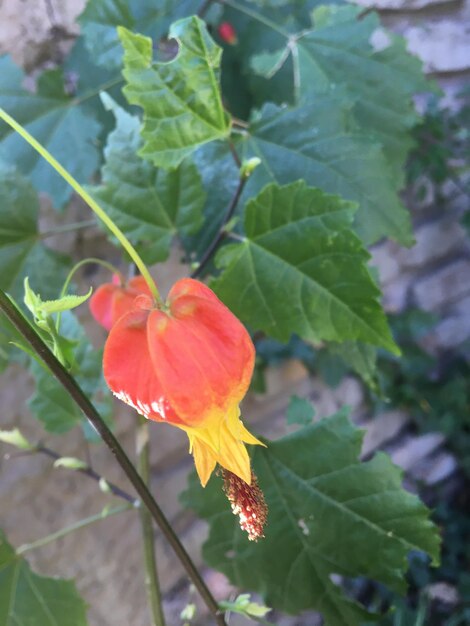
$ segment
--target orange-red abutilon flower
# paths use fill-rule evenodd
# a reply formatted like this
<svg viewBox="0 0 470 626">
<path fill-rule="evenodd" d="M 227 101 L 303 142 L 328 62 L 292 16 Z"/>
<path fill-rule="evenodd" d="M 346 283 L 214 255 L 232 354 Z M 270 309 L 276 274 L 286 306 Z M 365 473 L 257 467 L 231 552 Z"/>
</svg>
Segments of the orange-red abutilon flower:
<svg viewBox="0 0 470 626">
<path fill-rule="evenodd" d="M 185 431 L 189 437 L 190 447 L 201 483 L 205 485 L 217 463 L 250 485 L 251 481 L 250 462 L 245 443 L 263 445 L 245 427 L 240 419 L 239 404 L 248 389 L 253 371 L 255 352 L 250 336 L 242 324 L 205 284 L 187 277 L 178 281 L 171 290 L 165 305 L 158 307 L 149 295 L 141 295 L 136 298 L 130 311 L 121 316 L 111 328 L 104 350 L 104 375 L 108 385 L 115 395 L 149 419 L 167 422 Z"/>
<path fill-rule="evenodd" d="M 102 285 L 95 291 L 90 299 L 90 310 L 95 320 L 109 331 L 117 320 L 124 314 L 130 311 L 137 296 L 141 294 L 146 294 L 150 296 L 150 291 L 146 282 L 142 275 L 137 276 L 124 283 L 119 275 L 114 274 L 111 283 L 106 283 Z"/>
</svg>

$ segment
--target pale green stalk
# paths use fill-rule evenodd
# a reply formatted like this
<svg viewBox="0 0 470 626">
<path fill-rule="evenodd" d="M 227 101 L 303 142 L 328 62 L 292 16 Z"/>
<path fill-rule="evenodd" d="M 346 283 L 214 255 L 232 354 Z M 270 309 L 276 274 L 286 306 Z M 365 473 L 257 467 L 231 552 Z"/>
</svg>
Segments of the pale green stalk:
<svg viewBox="0 0 470 626">
<path fill-rule="evenodd" d="M 17 554 L 21 554 L 34 549 L 42 547 L 66 535 L 103 519 L 135 508 L 132 504 L 127 504 L 107 510 L 104 510 L 97 514 L 80 520 L 72 524 L 46 536 L 31 543 L 24 544 L 16 550 Z"/>
<path fill-rule="evenodd" d="M 74 265 L 67 276 L 63 286 L 60 294 L 60 298 L 64 297 L 66 294 L 71 281 L 75 273 L 85 264 L 92 263 L 100 265 L 107 269 L 112 273 L 118 274 L 123 281 L 123 277 L 121 273 L 115 266 L 108 262 L 104 260 L 97 258 L 93 257 L 89 257 L 80 261 Z M 58 312 L 56 322 L 56 329 L 58 333 L 60 329 L 61 313 L 62 312 Z"/>
</svg>

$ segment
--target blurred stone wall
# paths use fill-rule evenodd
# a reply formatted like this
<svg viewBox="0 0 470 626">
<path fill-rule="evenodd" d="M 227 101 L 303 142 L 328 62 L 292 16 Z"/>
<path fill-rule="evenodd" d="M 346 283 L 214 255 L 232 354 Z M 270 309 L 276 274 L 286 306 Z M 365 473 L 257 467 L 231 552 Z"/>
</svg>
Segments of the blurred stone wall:
<svg viewBox="0 0 470 626">
<path fill-rule="evenodd" d="M 430 342 L 432 348 L 451 348 L 470 336 L 470 249 L 458 220 L 465 207 L 465 199 L 449 184 L 445 211 L 430 194 L 414 211 L 416 246 L 408 250 L 389 242 L 374 247 L 373 260 L 379 268 L 387 310 L 396 312 L 413 305 L 439 314 L 442 320 Z M 90 623 L 94 626 L 138 626 L 148 624 L 140 555 L 139 525 L 134 513 L 126 513 L 30 553 L 30 560 L 40 573 L 74 577 L 90 608 Z M 114 499 L 103 495 L 92 481 L 67 470 L 54 470 L 49 460 L 43 456 L 2 458 L 7 447 L 0 449 L 0 525 L 15 546 L 27 542 L 96 512 Z M 362 5 L 380 7 L 385 23 L 408 38 L 410 49 L 423 58 L 427 71 L 437 77 L 452 99 L 470 73 L 469 29 L 470 1 L 442 0 L 361 0 Z M 0 0 L 0 53 L 8 52 L 29 71 L 61 58 L 78 30 L 74 22 L 84 5 L 84 0 Z M 269 372 L 267 396 L 247 398 L 243 412 L 256 430 L 272 437 L 285 433 L 284 412 L 291 394 L 312 397 L 319 416 L 327 415 L 346 403 L 353 407 L 355 420 L 369 425 L 363 412 L 361 387 L 354 379 L 347 379 L 332 393 L 321 381 L 308 379 L 302 365 L 293 362 Z M 187 439 L 182 432 L 163 424 L 152 426 L 152 489 L 191 554 L 200 563 L 200 546 L 205 527 L 180 508 L 178 498 L 192 464 L 187 452 Z M 1 428 L 17 425 L 34 441 L 43 435 L 22 401 L 32 393 L 31 380 L 16 368 L 11 368 L 0 380 Z M 452 459 L 440 449 L 442 437 L 433 435 L 408 440 L 396 450 L 390 448 L 395 460 L 411 472 L 415 466 L 417 478 L 431 475 L 425 458 L 432 454 L 433 481 L 453 471 Z M 190 595 L 180 567 L 158 534 L 157 549 L 169 625 L 179 624 L 178 613 Z M 367 453 L 394 440 L 406 425 L 406 416 L 396 412 L 385 414 L 370 424 L 364 449 Z M 57 242 L 63 249 L 77 248 L 77 257 L 89 256 L 97 248 L 112 259 L 118 254 L 104 243 L 100 230 L 83 237 L 68 235 Z M 126 489 L 131 489 L 107 451 L 96 447 L 89 452 L 95 469 Z M 131 455 L 134 449 L 133 430 L 134 416 L 116 402 L 117 433 Z M 75 433 L 47 442 L 64 454 L 86 458 L 88 451 Z M 159 283 L 169 285 L 184 272 L 175 259 L 159 276 Z M 210 585 L 223 597 L 229 590 L 223 578 L 207 571 Z M 103 343 L 104 335 L 93 328 L 95 345 Z M 100 274 L 86 276 L 86 284 L 101 282 Z M 278 620 L 278 625 L 295 623 Z"/>
</svg>

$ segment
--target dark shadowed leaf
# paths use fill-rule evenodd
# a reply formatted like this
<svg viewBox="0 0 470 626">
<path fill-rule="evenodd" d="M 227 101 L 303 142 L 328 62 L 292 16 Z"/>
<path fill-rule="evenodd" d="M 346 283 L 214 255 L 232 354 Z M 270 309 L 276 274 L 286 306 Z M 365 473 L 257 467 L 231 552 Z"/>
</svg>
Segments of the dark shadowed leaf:
<svg viewBox="0 0 470 626">
<path fill-rule="evenodd" d="M 156 169 L 151 163 L 138 156 L 137 152 L 141 145 L 140 132 L 140 121 L 110 101 L 105 99 L 108 107 L 112 108 L 116 118 L 116 128 L 109 136 L 105 154 L 106 162 L 102 170 L 102 185 L 88 189 L 108 214 L 137 248 L 144 259 L 149 264 L 166 260 L 169 254 L 172 240 L 178 234 L 183 237 L 195 234 L 200 228 L 203 222 L 202 211 L 206 197 L 198 171 L 191 161 L 186 160 L 175 170 Z"/>
<path fill-rule="evenodd" d="M 236 586 L 261 593 L 269 606 L 293 614 L 309 609 L 319 610 L 323 615 L 327 626 L 357 626 L 373 617 L 365 609 L 347 598 L 330 577 L 334 574 L 350 577 L 364 576 L 381 582 L 401 594 L 407 588 L 404 576 L 407 567 L 407 554 L 416 550 L 428 553 L 436 564 L 439 557 L 439 532 L 429 519 L 429 512 L 419 499 L 403 489 L 401 472 L 382 452 L 364 464 L 358 461 L 362 442 L 362 433 L 354 427 L 344 414 L 338 414 L 268 444 L 267 448 L 255 447 L 253 454 L 253 466 L 269 508 L 269 516 L 264 538 L 257 543 L 249 542 L 231 512 L 222 490 L 220 477 L 213 478 L 204 490 L 193 476 L 188 490 L 183 494 L 183 501 L 209 522 L 210 534 L 202 550 L 207 563 L 225 574 Z"/>
</svg>

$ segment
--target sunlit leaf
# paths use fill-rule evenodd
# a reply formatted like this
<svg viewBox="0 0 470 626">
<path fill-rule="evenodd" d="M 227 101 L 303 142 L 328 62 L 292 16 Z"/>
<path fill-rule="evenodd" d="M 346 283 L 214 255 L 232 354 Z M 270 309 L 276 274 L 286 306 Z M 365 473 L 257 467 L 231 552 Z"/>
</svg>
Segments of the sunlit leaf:
<svg viewBox="0 0 470 626">
<path fill-rule="evenodd" d="M 269 185 L 255 198 L 248 203 L 245 212 L 245 239 L 240 243 L 229 244 L 219 251 L 216 262 L 224 272 L 212 283 L 216 293 L 249 326 L 285 342 L 294 333 L 307 340 L 330 340 L 334 341 L 357 340 L 384 347 L 397 354 L 398 349 L 391 336 L 384 313 L 378 301 L 380 293 L 367 268 L 369 255 L 357 237 L 350 228 L 355 206 L 336 196 L 328 195 L 300 181 L 283 187 L 273 184 Z"/>
<path fill-rule="evenodd" d="M 144 121 L 141 133 L 145 143 L 139 153 L 159 167 L 174 168 L 200 145 L 227 136 L 230 130 L 230 117 L 223 109 L 219 85 L 219 71 L 221 50 L 211 38 L 204 23 L 196 16 L 173 23 L 168 36 L 178 42 L 178 53 L 174 59 L 165 63 L 153 62 L 152 40 L 119 27 L 119 33 L 124 49 L 124 73 L 127 83 L 124 92 L 130 103 L 141 106 L 144 111 Z"/>
</svg>

